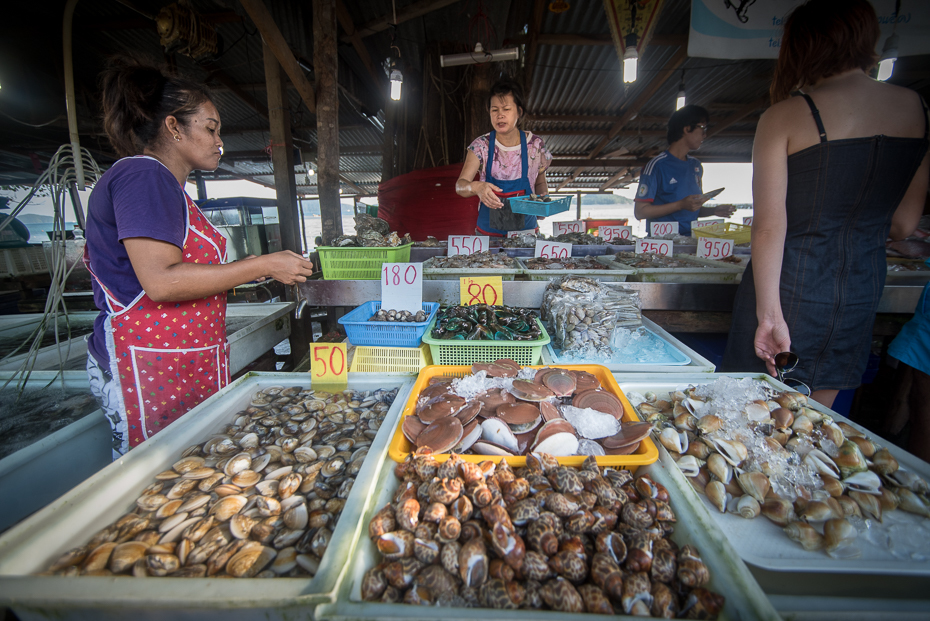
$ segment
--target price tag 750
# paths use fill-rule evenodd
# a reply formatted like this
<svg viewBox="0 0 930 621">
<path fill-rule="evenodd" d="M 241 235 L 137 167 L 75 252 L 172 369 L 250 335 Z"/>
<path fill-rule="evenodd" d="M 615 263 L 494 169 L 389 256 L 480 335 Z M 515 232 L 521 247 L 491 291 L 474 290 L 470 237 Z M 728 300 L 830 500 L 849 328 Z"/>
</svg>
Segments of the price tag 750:
<svg viewBox="0 0 930 621">
<path fill-rule="evenodd" d="M 536 243 L 534 257 L 553 258 L 568 258 L 571 254 L 572 244 L 537 240 Z"/>
<path fill-rule="evenodd" d="M 557 235 L 568 233 L 576 232 L 580 233 L 584 232 L 584 222 L 579 220 L 578 221 L 556 222 L 553 224 L 554 230 L 554 234 Z"/>
<path fill-rule="evenodd" d="M 347 383 L 347 356 L 345 343 L 311 343 L 311 382 L 315 384 L 342 384 Z"/>
<path fill-rule="evenodd" d="M 490 305 L 504 305 L 503 299 L 502 278 L 498 276 L 496 277 L 466 277 L 460 278 L 460 303 L 463 305 L 485 304 Z"/>
<path fill-rule="evenodd" d="M 473 236 L 451 235 L 448 239 L 447 256 L 462 255 L 468 255 L 486 251 L 489 247 L 488 236 Z"/>
<path fill-rule="evenodd" d="M 697 256 L 702 258 L 717 259 L 722 259 L 731 256 L 733 251 L 733 241 L 728 239 L 721 239 L 704 237 L 699 240 L 697 251 Z"/>
<path fill-rule="evenodd" d="M 602 226 L 598 227 L 598 236 L 606 241 L 607 240 L 618 239 L 630 239 L 632 235 L 632 226 L 622 226 L 616 225 L 614 226 Z"/>
<path fill-rule="evenodd" d="M 646 253 L 652 253 L 671 257 L 673 248 L 672 242 L 665 240 L 651 239 L 647 238 L 645 239 L 637 239 L 635 247 L 635 253 L 639 254 Z"/>
</svg>

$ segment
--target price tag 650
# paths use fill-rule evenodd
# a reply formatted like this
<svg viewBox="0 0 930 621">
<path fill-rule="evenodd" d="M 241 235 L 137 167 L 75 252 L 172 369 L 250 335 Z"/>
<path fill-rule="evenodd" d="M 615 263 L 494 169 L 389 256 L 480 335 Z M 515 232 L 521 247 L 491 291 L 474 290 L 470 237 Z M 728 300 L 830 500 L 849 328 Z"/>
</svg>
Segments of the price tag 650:
<svg viewBox="0 0 930 621">
<path fill-rule="evenodd" d="M 578 221 L 556 222 L 553 225 L 554 234 L 557 235 L 576 232 L 583 233 L 585 230 L 583 221 L 577 220 Z"/>
<path fill-rule="evenodd" d="M 615 239 L 630 239 L 632 235 L 632 226 L 616 226 L 602 226 L 598 227 L 598 236 L 605 241 Z"/>
<path fill-rule="evenodd" d="M 636 240 L 635 253 L 639 254 L 646 253 L 652 253 L 671 257 L 673 248 L 672 242 L 666 240 L 662 240 L 646 238 Z"/>
<path fill-rule="evenodd" d="M 728 239 L 705 238 L 700 238 L 697 248 L 697 256 L 701 258 L 718 259 L 722 259 L 731 256 L 733 251 L 733 241 Z"/>
<path fill-rule="evenodd" d="M 488 236 L 471 236 L 453 235 L 448 238 L 447 256 L 462 255 L 469 255 L 489 250 L 489 240 Z"/>
<path fill-rule="evenodd" d="M 347 384 L 347 356 L 345 343 L 311 343 L 310 347 L 311 365 L 311 384 Z"/>
<path fill-rule="evenodd" d="M 422 263 L 383 263 L 381 273 L 381 294 L 382 308 L 386 310 L 407 311 L 414 313 L 422 309 Z"/>
<path fill-rule="evenodd" d="M 571 256 L 572 244 L 538 240 L 536 240 L 535 251 L 534 257 L 551 258 L 556 259 L 567 258 Z"/>
<path fill-rule="evenodd" d="M 679 235 L 679 222 L 652 222 L 651 225 L 650 235 L 655 236 L 662 236 Z"/>
<path fill-rule="evenodd" d="M 498 276 L 496 277 L 466 277 L 460 278 L 460 303 L 463 305 L 485 304 L 490 305 L 504 305 L 503 297 L 502 278 Z"/>
</svg>

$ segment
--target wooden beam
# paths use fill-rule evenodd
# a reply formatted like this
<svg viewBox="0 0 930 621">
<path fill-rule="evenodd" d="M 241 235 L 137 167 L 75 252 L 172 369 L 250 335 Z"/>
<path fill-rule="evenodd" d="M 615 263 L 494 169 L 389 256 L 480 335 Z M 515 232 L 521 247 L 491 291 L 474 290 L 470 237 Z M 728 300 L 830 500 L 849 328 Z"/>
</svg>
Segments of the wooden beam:
<svg viewBox="0 0 930 621">
<path fill-rule="evenodd" d="M 282 34 L 275 23 L 263 0 L 240 0 L 240 2 L 262 35 L 263 40 L 268 46 L 294 85 L 311 114 L 316 114 L 316 103 L 313 87 L 307 79 Z"/>
<path fill-rule="evenodd" d="M 343 234 L 339 186 L 339 130 L 338 63 L 338 44 L 336 30 L 336 0 L 313 0 L 313 62 L 317 81 L 316 97 L 319 104 L 317 116 L 317 174 L 322 226 L 322 239 L 327 246 L 336 237 Z"/>
<path fill-rule="evenodd" d="M 734 124 L 740 121 L 760 108 L 767 106 L 769 99 L 767 96 L 758 99 L 746 105 L 727 117 L 720 123 L 709 129 L 704 139 L 706 139 L 719 134 Z M 731 135 L 729 131 L 726 135 Z"/>
<path fill-rule="evenodd" d="M 346 9 L 341 0 L 336 0 L 336 15 L 341 27 L 344 30 L 352 45 L 373 81 L 376 87 L 375 92 L 381 95 L 378 99 L 383 99 L 382 87 L 383 80 L 379 80 L 378 74 L 375 71 L 371 58 L 365 45 L 358 33 L 355 27 L 352 17 Z"/>
<path fill-rule="evenodd" d="M 141 18 L 120 18 L 100 21 L 87 19 L 79 21 L 76 25 L 83 29 L 94 31 L 101 31 L 135 29 L 153 29 L 153 19 Z M 213 24 L 226 23 L 237 23 L 243 20 L 242 16 L 232 11 L 221 11 L 223 12 L 198 13 L 198 17 L 205 22 Z"/>
<path fill-rule="evenodd" d="M 542 23 L 546 5 L 546 0 L 535 0 L 533 6 L 533 10 L 529 26 L 529 41 L 526 47 L 525 55 L 524 78 L 524 97 L 528 99 L 531 94 L 533 72 L 535 68 L 536 59 L 538 48 L 538 38 Z"/>
<path fill-rule="evenodd" d="M 367 195 L 368 192 L 351 180 L 344 175 L 340 174 L 339 177 L 340 181 L 341 181 L 352 189 L 356 191 L 357 194 L 363 195 Z"/>
<path fill-rule="evenodd" d="M 630 168 L 624 168 L 619 170 L 616 174 L 611 177 L 603 184 L 597 189 L 600 191 L 605 191 L 610 188 L 625 177 L 630 175 Z"/>
<path fill-rule="evenodd" d="M 215 80 L 221 84 L 227 89 L 234 94 L 244 103 L 263 118 L 269 120 L 269 109 L 251 94 L 247 92 L 229 76 L 221 70 L 217 69 L 209 73 L 208 80 Z"/>
<path fill-rule="evenodd" d="M 573 157 L 567 155 L 559 157 L 555 155 L 549 167 L 576 167 L 584 169 L 589 168 L 612 168 L 638 166 L 641 165 L 639 158 L 634 157 L 630 159 L 591 159 L 580 157 Z"/>
<path fill-rule="evenodd" d="M 458 0 L 419 0 L 408 5 L 397 12 L 396 23 L 391 13 L 361 25 L 356 31 L 359 37 L 364 38 L 387 29 L 392 25 L 397 25 L 406 21 L 416 18 L 458 2 Z M 347 43 L 351 43 L 351 39 L 344 35 L 341 40 Z"/>
<path fill-rule="evenodd" d="M 543 33 L 537 35 L 537 44 L 559 46 L 565 45 L 582 46 L 614 46 L 611 34 L 595 35 L 560 34 L 554 33 Z M 648 41 L 648 45 L 681 46 L 686 46 L 688 39 L 687 35 L 670 34 L 666 35 L 655 35 Z M 507 38 L 508 43 L 517 45 L 530 43 L 532 37 L 532 32 Z"/>
<path fill-rule="evenodd" d="M 639 111 L 652 97 L 656 92 L 675 72 L 687 58 L 687 50 L 683 46 L 667 63 L 651 82 L 642 89 L 639 94 L 624 110 L 619 119 L 611 128 L 608 133 L 595 147 L 588 156 L 593 158 L 600 154 L 614 137 Z M 568 180 L 564 181 L 557 187 L 556 191 L 561 190 L 574 177 L 570 176 Z"/>
</svg>

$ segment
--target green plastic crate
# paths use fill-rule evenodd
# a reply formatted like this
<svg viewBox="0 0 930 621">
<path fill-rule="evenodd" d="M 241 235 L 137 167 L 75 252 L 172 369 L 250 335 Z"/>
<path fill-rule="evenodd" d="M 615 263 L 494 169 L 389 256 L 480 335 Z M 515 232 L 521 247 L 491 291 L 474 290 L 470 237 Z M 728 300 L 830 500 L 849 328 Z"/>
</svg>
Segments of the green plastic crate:
<svg viewBox="0 0 930 621">
<path fill-rule="evenodd" d="M 317 247 L 325 280 L 379 280 L 381 276 L 381 267 L 383 263 L 409 263 L 411 244 L 406 244 L 395 247 Z"/>
<path fill-rule="evenodd" d="M 471 341 L 436 339 L 430 335 L 435 323 L 435 317 L 422 339 L 423 343 L 429 345 L 434 365 L 470 365 L 477 362 L 492 362 L 501 358 L 509 358 L 524 366 L 537 364 L 541 357 L 543 348 L 551 341 L 541 321 L 537 317 L 536 321 L 542 332 L 542 338 L 528 341 L 501 341 L 479 340 Z"/>
</svg>

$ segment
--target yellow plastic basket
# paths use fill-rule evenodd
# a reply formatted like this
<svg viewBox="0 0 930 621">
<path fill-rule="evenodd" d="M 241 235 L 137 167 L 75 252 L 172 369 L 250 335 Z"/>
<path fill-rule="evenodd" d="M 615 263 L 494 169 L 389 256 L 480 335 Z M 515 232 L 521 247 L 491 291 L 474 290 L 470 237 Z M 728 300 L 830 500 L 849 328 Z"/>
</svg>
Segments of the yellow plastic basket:
<svg viewBox="0 0 930 621">
<path fill-rule="evenodd" d="M 720 238 L 733 240 L 735 244 L 749 243 L 751 240 L 751 226 L 727 222 L 723 223 L 716 223 L 706 226 L 698 228 L 692 228 L 692 236 L 697 238 L 704 237 Z"/>
<path fill-rule="evenodd" d="M 356 347 L 353 360 L 350 368 L 350 372 L 397 373 L 415 375 L 419 373 L 421 369 L 432 364 L 429 346 L 422 343 L 419 347 L 390 347 L 360 346 Z"/>
</svg>

